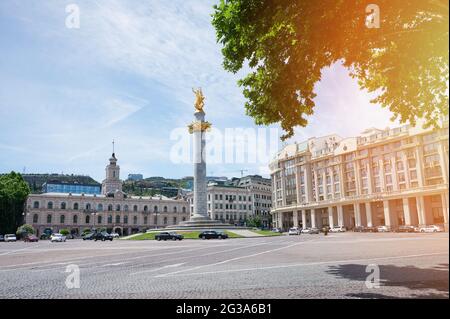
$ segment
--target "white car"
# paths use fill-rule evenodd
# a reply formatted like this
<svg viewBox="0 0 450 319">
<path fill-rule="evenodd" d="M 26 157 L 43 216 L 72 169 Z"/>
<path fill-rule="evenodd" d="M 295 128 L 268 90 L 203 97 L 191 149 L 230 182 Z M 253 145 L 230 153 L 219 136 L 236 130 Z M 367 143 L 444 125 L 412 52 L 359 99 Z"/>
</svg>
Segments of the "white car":
<svg viewBox="0 0 450 319">
<path fill-rule="evenodd" d="M 441 232 L 443 231 L 442 227 L 435 225 L 429 225 L 425 226 L 423 226 L 419 227 L 418 231 L 422 233 L 429 232 Z M 6 239 L 6 236 L 5 237 Z"/>
<path fill-rule="evenodd" d="M 313 234 L 319 234 L 319 229 L 315 228 L 304 228 L 306 229 L 302 229 L 301 233 L 302 231 L 302 233 Z"/>
<path fill-rule="evenodd" d="M 7 242 L 16 242 L 17 238 L 16 239 L 16 235 L 12 234 L 6 234 L 4 237 L 4 241 Z"/>
<path fill-rule="evenodd" d="M 59 233 L 56 233 L 51 235 L 51 242 L 65 242 L 66 240 L 66 236 L 63 235 Z"/>
<path fill-rule="evenodd" d="M 300 235 L 301 232 L 300 231 L 298 227 L 292 227 L 291 229 L 290 227 L 288 234 L 291 235 Z"/>
<path fill-rule="evenodd" d="M 389 232 L 390 230 L 388 226 L 378 226 L 377 229 L 378 232 Z"/>
<path fill-rule="evenodd" d="M 111 233 L 111 236 L 114 238 L 118 238 L 121 236 L 117 233 Z"/>
<path fill-rule="evenodd" d="M 346 228 L 343 226 L 339 226 L 335 227 L 330 228 L 329 232 L 330 231 L 331 232 L 346 232 Z"/>
</svg>

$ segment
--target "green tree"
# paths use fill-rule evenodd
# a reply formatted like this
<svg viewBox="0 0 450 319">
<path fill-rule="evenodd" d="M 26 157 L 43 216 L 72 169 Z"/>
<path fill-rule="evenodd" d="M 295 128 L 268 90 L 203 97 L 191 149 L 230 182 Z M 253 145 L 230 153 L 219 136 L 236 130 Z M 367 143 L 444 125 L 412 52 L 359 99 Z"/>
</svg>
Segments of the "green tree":
<svg viewBox="0 0 450 319">
<path fill-rule="evenodd" d="M 25 224 L 17 228 L 16 234 L 22 237 L 28 234 L 33 234 L 35 233 L 34 229 L 31 225 L 27 224 Z"/>
<path fill-rule="evenodd" d="M 13 233 L 22 224 L 26 198 L 30 192 L 30 188 L 19 173 L 11 172 L 11 173 L 0 176 L 0 233 Z"/>
<path fill-rule="evenodd" d="M 238 82 L 247 101 L 245 105 L 246 111 L 260 126 L 279 122 L 286 133 L 281 139 L 292 137 L 294 126 L 307 126 L 307 116 L 314 114 L 314 86 L 321 78 L 321 73 L 324 68 L 340 61 L 348 68 L 352 77 L 357 78 L 360 87 L 374 93 L 376 97 L 371 101 L 391 110 L 395 119 L 415 125 L 418 118 L 424 118 L 427 126 L 437 126 L 441 115 L 448 116 L 448 96 L 447 92 L 449 48 L 449 5 L 447 0 L 347 0 L 325 1 L 297 0 L 222 0 L 215 7 L 212 23 L 216 30 L 218 42 L 223 45 L 224 69 L 236 73 L 248 63 L 251 72 Z M 368 28 L 368 20 L 375 22 L 376 16 L 366 13 L 366 8 L 369 3 L 377 3 L 379 10 L 379 28 Z"/>
<path fill-rule="evenodd" d="M 246 221 L 246 226 L 249 227 L 255 227 L 260 228 L 262 224 L 262 222 L 260 216 L 258 216 L 254 215 L 256 216 L 250 216 Z"/>
</svg>

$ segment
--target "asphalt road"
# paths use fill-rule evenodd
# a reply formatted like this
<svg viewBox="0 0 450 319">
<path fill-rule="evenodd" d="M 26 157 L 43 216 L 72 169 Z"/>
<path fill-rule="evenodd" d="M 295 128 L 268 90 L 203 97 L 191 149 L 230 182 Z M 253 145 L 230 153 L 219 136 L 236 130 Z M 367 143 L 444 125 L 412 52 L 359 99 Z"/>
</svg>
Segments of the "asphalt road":
<svg viewBox="0 0 450 319">
<path fill-rule="evenodd" d="M 0 298 L 328 298 L 449 298 L 449 234 L 405 234 L 377 233 L 373 234 L 341 233 L 343 234 L 286 236 L 219 240 L 188 240 L 173 242 L 115 240 L 111 242 L 98 242 L 75 240 L 59 243 L 44 241 L 36 243 L 0 243 Z M 77 265 L 80 270 L 80 288 L 67 289 L 66 278 L 74 273 L 66 272 L 68 265 Z M 376 275 L 379 269 L 380 286 L 369 288 L 366 284 L 368 275 Z M 367 269 L 372 263 L 375 267 Z"/>
</svg>

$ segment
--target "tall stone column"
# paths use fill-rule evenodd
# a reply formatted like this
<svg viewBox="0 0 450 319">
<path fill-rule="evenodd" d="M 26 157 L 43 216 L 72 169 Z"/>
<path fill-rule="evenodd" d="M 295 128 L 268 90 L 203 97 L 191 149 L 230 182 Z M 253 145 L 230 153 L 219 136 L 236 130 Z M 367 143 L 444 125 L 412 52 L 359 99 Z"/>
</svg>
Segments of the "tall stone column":
<svg viewBox="0 0 450 319">
<path fill-rule="evenodd" d="M 193 187 L 194 195 L 194 212 L 191 218 L 191 221 L 201 221 L 210 220 L 207 211 L 207 187 L 206 176 L 205 147 L 205 122 L 205 113 L 202 111 L 198 111 L 194 113 L 195 121 L 192 125 L 191 131 L 193 135 L 194 183 Z"/>
<path fill-rule="evenodd" d="M 334 223 L 333 208 L 331 205 L 329 208 L 328 206 L 328 213 L 329 223 L 329 227 L 334 227 Z"/>
<path fill-rule="evenodd" d="M 441 194 L 442 202 L 443 213 L 444 221 L 444 225 L 445 231 L 449 232 L 449 193 L 447 192 L 443 192 L 445 193 Z"/>
<path fill-rule="evenodd" d="M 422 196 L 418 196 L 416 199 L 417 211 L 419 222 L 419 226 L 423 226 L 426 225 L 426 221 L 425 206 L 424 197 Z"/>
<path fill-rule="evenodd" d="M 371 204 L 370 202 L 366 202 L 365 205 L 366 216 L 367 222 L 367 226 L 369 227 L 373 227 L 372 214 Z"/>
<path fill-rule="evenodd" d="M 312 209 L 310 210 L 311 214 L 311 228 L 316 228 L 316 214 L 315 209 Z"/>
<path fill-rule="evenodd" d="M 341 227 L 345 226 L 344 225 L 344 216 L 343 207 L 342 205 L 338 205 L 337 207 L 338 219 L 338 225 Z"/>
<path fill-rule="evenodd" d="M 361 226 L 361 216 L 360 205 L 359 203 L 355 203 L 354 206 L 355 222 L 355 226 L 357 227 Z"/>
<path fill-rule="evenodd" d="M 409 201 L 408 197 L 404 197 L 403 199 L 402 197 L 403 207 L 403 212 L 405 220 L 405 225 L 412 225 L 411 218 L 411 213 L 409 205 Z"/>
<path fill-rule="evenodd" d="M 306 210 L 303 209 L 301 212 L 302 212 L 302 229 L 306 229 L 307 228 L 306 217 Z"/>
<path fill-rule="evenodd" d="M 296 210 L 294 211 L 293 212 L 293 225 L 294 227 L 298 227 L 299 226 L 298 211 Z"/>
</svg>

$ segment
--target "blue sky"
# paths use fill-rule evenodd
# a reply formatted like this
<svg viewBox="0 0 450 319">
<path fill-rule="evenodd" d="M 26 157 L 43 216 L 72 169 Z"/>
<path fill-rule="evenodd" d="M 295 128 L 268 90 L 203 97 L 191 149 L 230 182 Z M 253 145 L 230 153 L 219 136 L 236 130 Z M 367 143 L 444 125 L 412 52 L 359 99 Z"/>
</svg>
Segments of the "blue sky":
<svg viewBox="0 0 450 319">
<path fill-rule="evenodd" d="M 193 101 L 192 87 L 202 87 L 205 94 L 207 119 L 219 130 L 238 127 L 256 128 L 252 119 L 245 115 L 244 99 L 236 82 L 242 74 L 233 75 L 222 70 L 221 46 L 216 43 L 214 30 L 210 23 L 212 7 L 218 0 L 136 1 L 114 0 L 80 1 L 2 0 L 0 4 L 0 172 L 17 171 L 31 173 L 69 173 L 89 175 L 100 181 L 104 178 L 104 169 L 111 152 L 111 140 L 116 140 L 116 151 L 123 177 L 130 173 L 141 173 L 145 176 L 181 177 L 192 174 L 192 164 L 172 164 L 169 154 L 174 142 L 169 136 L 174 128 L 184 127 L 192 121 Z M 345 136 L 356 135 L 366 128 L 374 126 L 382 128 L 395 125 L 389 121 L 391 114 L 387 111 L 369 103 L 370 97 L 360 90 L 355 82 L 339 64 L 324 71 L 322 81 L 317 85 L 316 112 L 310 119 L 310 126 L 296 130 L 296 136 L 290 141 L 335 133 Z M 239 169 L 246 169 L 248 173 L 267 174 L 266 164 L 209 164 L 207 172 L 212 175 L 240 176 Z M 80 29 L 66 29 L 66 4 L 76 3 L 80 9 Z"/>
</svg>

